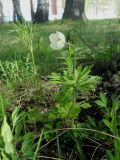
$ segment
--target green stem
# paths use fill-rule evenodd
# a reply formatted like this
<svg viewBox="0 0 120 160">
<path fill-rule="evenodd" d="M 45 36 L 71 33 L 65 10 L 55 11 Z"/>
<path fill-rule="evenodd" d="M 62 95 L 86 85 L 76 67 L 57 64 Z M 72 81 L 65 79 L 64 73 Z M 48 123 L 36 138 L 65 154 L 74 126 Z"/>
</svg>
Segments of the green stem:
<svg viewBox="0 0 120 160">
<path fill-rule="evenodd" d="M 3 101 L 2 95 L 0 95 L 0 104 L 3 116 L 4 117 L 5 117 L 5 113 Z"/>
<path fill-rule="evenodd" d="M 59 142 L 58 131 L 56 131 L 57 144 L 58 154 L 58 160 L 62 159 L 61 158 L 61 157 L 60 154 L 61 156 L 60 151 L 60 146 Z"/>
<path fill-rule="evenodd" d="M 73 63 L 73 76 L 75 82 L 75 76 L 76 64 L 76 55 L 74 47 L 71 45 L 72 49 Z M 73 108 L 76 104 L 76 95 L 73 100 Z M 75 83 L 73 84 L 74 92 L 76 90 L 75 85 Z M 74 125 L 74 119 L 72 119 L 72 128 Z"/>
<path fill-rule="evenodd" d="M 74 81 L 76 81 L 75 73 L 76 67 L 76 55 L 74 50 L 73 55 L 73 73 Z M 74 97 L 73 103 L 75 106 L 76 102 L 76 97 Z M 73 85 L 74 90 L 76 90 L 75 86 L 75 82 Z"/>
<path fill-rule="evenodd" d="M 73 75 L 75 78 L 75 74 L 76 64 L 76 56 L 75 51 L 74 49 L 73 56 Z"/>
<path fill-rule="evenodd" d="M 36 159 L 39 149 L 41 143 L 44 130 L 44 128 L 43 128 L 40 134 L 39 140 L 34 154 L 33 160 L 37 160 Z"/>
<path fill-rule="evenodd" d="M 14 156 L 13 155 L 12 153 L 11 156 L 12 160 L 16 160 Z"/>
<path fill-rule="evenodd" d="M 29 50 L 30 50 L 30 54 L 32 62 L 33 68 L 33 70 L 34 82 L 36 82 L 36 71 L 37 73 L 36 67 L 34 55 L 32 44 L 32 43 L 31 41 L 31 46 Z"/>
<path fill-rule="evenodd" d="M 33 50 L 33 47 L 31 47 L 30 50 L 32 60 L 33 66 L 35 66 L 35 62 Z"/>
</svg>

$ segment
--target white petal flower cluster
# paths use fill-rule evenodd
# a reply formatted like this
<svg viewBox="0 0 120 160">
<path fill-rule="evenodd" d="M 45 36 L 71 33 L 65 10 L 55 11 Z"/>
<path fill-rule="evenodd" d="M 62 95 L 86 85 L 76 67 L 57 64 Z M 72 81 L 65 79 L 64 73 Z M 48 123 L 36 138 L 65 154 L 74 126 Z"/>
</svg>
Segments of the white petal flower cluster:
<svg viewBox="0 0 120 160">
<path fill-rule="evenodd" d="M 66 42 L 66 40 L 64 34 L 58 31 L 55 32 L 57 33 L 53 33 L 49 36 L 50 42 L 51 42 L 50 47 L 55 50 L 60 50 L 65 46 Z"/>
</svg>

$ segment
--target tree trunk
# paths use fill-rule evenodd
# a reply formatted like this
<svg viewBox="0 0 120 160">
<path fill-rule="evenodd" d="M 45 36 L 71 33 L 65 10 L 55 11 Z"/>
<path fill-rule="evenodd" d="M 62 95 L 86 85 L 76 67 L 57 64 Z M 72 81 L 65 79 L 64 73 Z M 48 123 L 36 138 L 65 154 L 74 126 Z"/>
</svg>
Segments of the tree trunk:
<svg viewBox="0 0 120 160">
<path fill-rule="evenodd" d="M 49 6 L 48 8 L 49 5 L 47 0 L 38 0 L 37 9 L 34 19 L 34 22 L 40 23 L 38 22 L 44 22 L 48 21 L 49 11 Z"/>
<path fill-rule="evenodd" d="M 31 16 L 33 22 L 34 20 L 35 14 L 34 3 L 33 5 L 33 0 L 30 0 L 31 12 Z"/>
<path fill-rule="evenodd" d="M 77 19 L 75 18 L 85 19 L 86 18 L 85 13 L 85 0 L 66 0 L 65 10 L 64 11 L 63 18 L 70 18 Z"/>
<path fill-rule="evenodd" d="M 0 1 L 0 24 L 3 23 L 3 6 L 1 0 Z"/>
<path fill-rule="evenodd" d="M 13 11 L 14 21 L 16 21 L 19 20 L 17 21 L 23 22 L 24 20 L 20 7 L 20 1 L 18 0 L 12 0 L 13 4 Z"/>
</svg>

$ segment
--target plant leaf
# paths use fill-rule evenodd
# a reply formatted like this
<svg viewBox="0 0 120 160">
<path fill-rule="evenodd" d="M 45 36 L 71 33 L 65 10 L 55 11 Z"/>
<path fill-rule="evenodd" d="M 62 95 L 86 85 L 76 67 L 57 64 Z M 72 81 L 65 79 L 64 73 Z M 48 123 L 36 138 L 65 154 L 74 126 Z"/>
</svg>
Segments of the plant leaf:
<svg viewBox="0 0 120 160">
<path fill-rule="evenodd" d="M 13 137 L 11 129 L 7 122 L 6 116 L 5 115 L 1 129 L 1 134 L 5 143 L 7 143 L 11 142 Z"/>
</svg>

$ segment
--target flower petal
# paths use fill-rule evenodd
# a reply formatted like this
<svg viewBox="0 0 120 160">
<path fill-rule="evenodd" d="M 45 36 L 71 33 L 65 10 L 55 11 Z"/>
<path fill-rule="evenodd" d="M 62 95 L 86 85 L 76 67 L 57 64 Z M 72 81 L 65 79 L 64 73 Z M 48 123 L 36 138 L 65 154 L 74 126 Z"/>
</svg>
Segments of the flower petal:
<svg viewBox="0 0 120 160">
<path fill-rule="evenodd" d="M 64 34 L 58 31 L 56 31 L 57 34 L 60 40 L 64 43 L 66 43 L 66 40 Z"/>
<path fill-rule="evenodd" d="M 66 40 L 64 34 L 58 31 L 55 32 L 57 33 L 52 33 L 49 37 L 50 43 L 51 41 L 50 47 L 55 50 L 60 50 L 65 46 Z"/>
<path fill-rule="evenodd" d="M 59 50 L 59 49 L 55 43 L 51 43 L 50 46 L 51 48 L 55 50 Z"/>
<path fill-rule="evenodd" d="M 60 50 L 61 49 L 65 46 L 65 43 L 64 43 L 60 40 L 58 41 L 57 42 L 57 46 Z"/>
<path fill-rule="evenodd" d="M 58 37 L 55 33 L 54 33 L 50 35 L 49 38 L 50 42 L 57 41 Z"/>
</svg>

